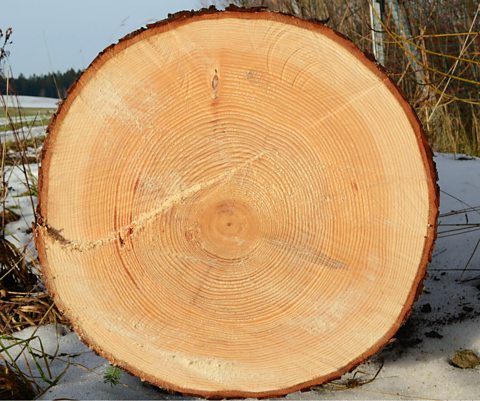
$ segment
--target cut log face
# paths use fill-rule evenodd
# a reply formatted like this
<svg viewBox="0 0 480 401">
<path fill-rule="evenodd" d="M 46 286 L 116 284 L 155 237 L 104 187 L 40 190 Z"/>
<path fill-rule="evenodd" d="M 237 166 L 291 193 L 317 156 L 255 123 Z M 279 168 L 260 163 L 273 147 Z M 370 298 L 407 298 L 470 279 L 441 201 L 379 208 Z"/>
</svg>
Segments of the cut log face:
<svg viewBox="0 0 480 401">
<path fill-rule="evenodd" d="M 334 379 L 380 349 L 393 336 L 407 316 L 419 290 L 432 249 L 438 204 L 435 169 L 416 115 L 384 73 L 349 41 L 322 25 L 275 13 L 231 11 L 184 13 L 128 36 L 101 54 L 79 79 L 50 127 L 42 167 L 37 245 L 48 287 L 84 341 L 109 360 L 152 383 L 175 391 L 212 397 L 276 396 Z"/>
</svg>

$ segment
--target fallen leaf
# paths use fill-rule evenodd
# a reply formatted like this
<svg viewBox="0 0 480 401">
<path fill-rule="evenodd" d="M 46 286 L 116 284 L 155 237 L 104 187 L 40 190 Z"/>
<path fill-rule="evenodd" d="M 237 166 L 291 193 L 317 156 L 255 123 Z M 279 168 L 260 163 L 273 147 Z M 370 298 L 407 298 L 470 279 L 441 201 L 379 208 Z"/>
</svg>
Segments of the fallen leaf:
<svg viewBox="0 0 480 401">
<path fill-rule="evenodd" d="M 462 350 L 460 351 L 456 351 L 452 359 L 452 364 L 456 367 L 464 369 L 469 369 L 474 368 L 480 365 L 480 357 L 476 353 L 471 350 Z"/>
</svg>

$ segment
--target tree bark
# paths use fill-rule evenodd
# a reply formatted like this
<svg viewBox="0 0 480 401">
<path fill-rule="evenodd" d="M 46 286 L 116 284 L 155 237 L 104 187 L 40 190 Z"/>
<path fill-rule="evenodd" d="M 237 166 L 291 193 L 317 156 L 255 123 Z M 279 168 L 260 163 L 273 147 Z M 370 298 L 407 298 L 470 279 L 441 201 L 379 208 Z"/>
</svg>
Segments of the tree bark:
<svg viewBox="0 0 480 401">
<path fill-rule="evenodd" d="M 321 21 L 327 21 L 329 18 L 328 10 L 324 0 L 236 0 L 224 2 L 224 5 L 233 4 L 243 7 L 267 7 L 273 11 L 278 11 L 294 15 L 301 18 L 310 19 L 315 19 Z"/>
<path fill-rule="evenodd" d="M 337 378 L 382 348 L 407 318 L 421 286 L 433 244 L 438 204 L 436 177 L 431 154 L 416 115 L 387 76 L 349 41 L 321 24 L 275 13 L 230 8 L 226 11 L 184 12 L 130 35 L 100 54 L 71 90 L 49 130 L 42 162 L 36 243 L 48 288 L 83 340 L 110 361 L 152 383 L 176 391 L 208 397 L 266 397 L 283 395 Z"/>
</svg>

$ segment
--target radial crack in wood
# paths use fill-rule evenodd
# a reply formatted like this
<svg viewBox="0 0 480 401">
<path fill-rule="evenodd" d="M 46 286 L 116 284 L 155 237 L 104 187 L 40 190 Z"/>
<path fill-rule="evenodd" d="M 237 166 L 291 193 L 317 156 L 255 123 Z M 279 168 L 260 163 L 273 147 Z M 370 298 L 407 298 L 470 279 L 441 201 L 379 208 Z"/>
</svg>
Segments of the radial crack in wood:
<svg viewBox="0 0 480 401">
<path fill-rule="evenodd" d="M 83 340 L 101 355 L 147 381 L 172 390 L 209 397 L 276 397 L 335 379 L 386 345 L 407 317 L 418 294 L 432 250 L 438 205 L 438 192 L 432 156 L 415 113 L 383 71 L 346 39 L 320 24 L 258 9 L 249 11 L 230 8 L 225 11 L 184 12 L 128 36 L 102 52 L 76 83 L 50 126 L 42 161 L 36 242 L 48 288 Z"/>
<path fill-rule="evenodd" d="M 148 224 L 153 222 L 160 216 L 170 209 L 203 190 L 213 186 L 218 185 L 227 181 L 244 168 L 267 153 L 263 151 L 247 160 L 240 166 L 229 170 L 212 179 L 192 185 L 188 188 L 179 191 L 165 198 L 152 210 L 146 213 L 142 213 L 139 218 L 133 221 L 127 226 L 122 227 L 118 231 L 103 238 L 89 241 L 77 241 L 65 238 L 62 234 L 63 230 L 55 228 L 45 223 L 38 223 L 37 228 L 44 233 L 44 237 L 60 243 L 65 250 L 82 252 L 92 250 L 118 240 L 122 244 L 127 237 L 132 237 L 137 234 Z"/>
</svg>

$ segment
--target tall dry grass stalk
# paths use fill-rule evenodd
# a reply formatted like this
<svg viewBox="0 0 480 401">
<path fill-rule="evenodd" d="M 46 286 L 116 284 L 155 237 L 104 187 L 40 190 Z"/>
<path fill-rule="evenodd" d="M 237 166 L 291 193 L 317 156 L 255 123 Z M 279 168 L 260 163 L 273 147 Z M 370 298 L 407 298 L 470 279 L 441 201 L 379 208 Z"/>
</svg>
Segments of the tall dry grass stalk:
<svg viewBox="0 0 480 401">
<path fill-rule="evenodd" d="M 24 219 L 24 226 L 28 227 L 34 223 L 37 191 L 37 181 L 31 166 L 39 163 L 38 157 L 42 138 L 36 138 L 32 133 L 32 129 L 36 124 L 36 118 L 25 120 L 16 95 L 7 77 L 11 74 L 6 74 L 7 86 L 7 93 L 0 93 L 0 115 L 3 129 L 8 129 L 9 135 L 0 132 L 0 316 L 0 399 L 30 399 L 37 396 L 56 383 L 65 372 L 54 378 L 50 370 L 50 361 L 58 356 L 46 355 L 40 339 L 35 336 L 36 328 L 30 338 L 24 340 L 14 337 L 15 333 L 28 327 L 51 323 L 64 323 L 65 319 L 61 315 L 43 286 L 39 273 L 40 269 L 36 253 L 32 245 L 33 237 L 31 231 L 26 242 L 19 240 L 9 225 L 20 219 Z M 14 195 L 24 199 L 23 206 L 13 210 L 12 202 L 7 202 L 14 197 L 12 183 L 15 170 L 22 179 L 22 186 L 27 190 L 23 193 Z M 2 74 L 8 52 L 5 47 L 10 44 L 11 28 L 4 31 L 0 30 L 0 74 Z M 8 95 L 16 99 L 17 107 L 12 107 L 2 95 Z M 18 366 L 20 358 L 26 362 L 26 370 Z"/>
<path fill-rule="evenodd" d="M 34 223 L 35 217 L 37 186 L 37 180 L 31 166 L 40 163 L 38 158 L 41 145 L 41 138 L 35 138 L 32 134 L 32 129 L 36 122 L 24 120 L 20 106 L 12 108 L 2 95 L 8 95 L 18 100 L 12 86 L 7 77 L 7 93 L 0 93 L 0 115 L 5 122 L 10 135 L 0 134 L 0 294 L 0 333 L 5 334 L 15 333 L 29 326 L 64 321 L 60 314 L 47 294 L 39 276 L 40 268 L 33 245 L 33 237 L 29 228 Z M 0 67 L 3 66 L 8 54 L 7 47 L 10 43 L 11 29 L 4 31 L 0 30 Z M 8 225 L 20 219 L 24 219 L 24 224 L 27 228 L 27 243 L 23 243 L 17 238 L 18 234 L 10 230 Z M 21 194 L 12 193 L 13 189 L 11 183 L 15 175 L 19 176 L 26 191 Z M 8 199 L 12 199 L 12 195 L 23 199 L 23 208 L 14 210 L 11 201 L 9 206 Z M 29 218 L 25 216 L 25 207 L 29 209 L 28 213 Z M 0 68 L 0 74 L 4 71 Z"/>
</svg>

